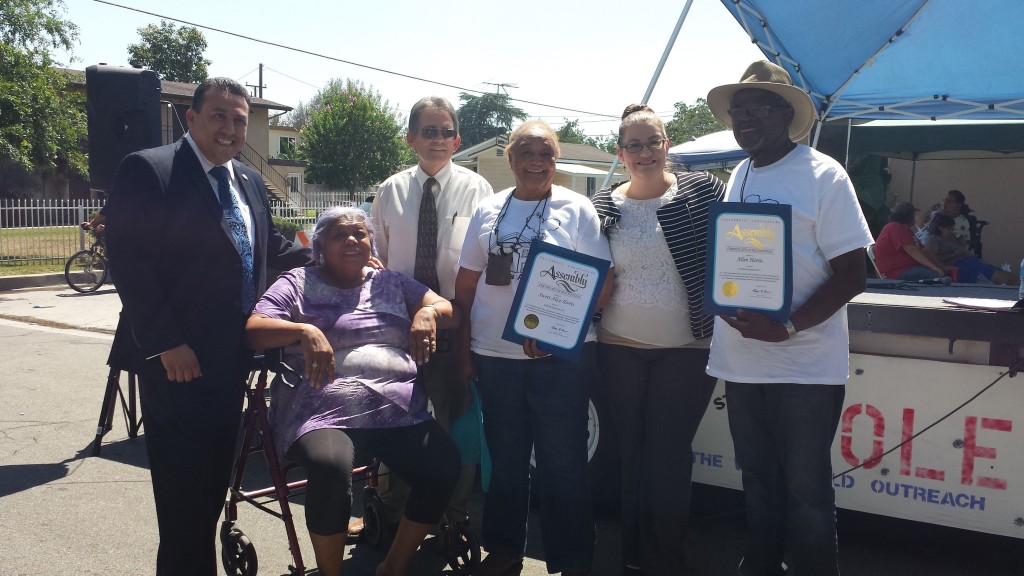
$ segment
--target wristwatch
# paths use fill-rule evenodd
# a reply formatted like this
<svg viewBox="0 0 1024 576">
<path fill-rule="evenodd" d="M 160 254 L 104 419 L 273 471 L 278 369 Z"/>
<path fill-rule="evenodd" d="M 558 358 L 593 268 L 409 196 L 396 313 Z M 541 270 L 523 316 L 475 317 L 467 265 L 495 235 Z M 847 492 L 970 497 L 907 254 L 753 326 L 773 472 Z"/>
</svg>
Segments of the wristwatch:
<svg viewBox="0 0 1024 576">
<path fill-rule="evenodd" d="M 797 332 L 797 331 L 793 324 L 789 319 L 783 323 L 788 335 L 788 338 L 792 338 Z"/>
</svg>

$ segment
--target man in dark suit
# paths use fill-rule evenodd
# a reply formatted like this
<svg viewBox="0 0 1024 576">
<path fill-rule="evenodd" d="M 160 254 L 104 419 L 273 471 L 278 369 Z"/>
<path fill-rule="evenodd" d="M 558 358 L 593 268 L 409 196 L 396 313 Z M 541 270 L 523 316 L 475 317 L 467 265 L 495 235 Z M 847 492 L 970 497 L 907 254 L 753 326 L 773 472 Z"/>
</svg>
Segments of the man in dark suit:
<svg viewBox="0 0 1024 576">
<path fill-rule="evenodd" d="M 309 252 L 288 242 L 272 224 L 265 187 L 259 174 L 233 159 L 245 143 L 250 101 L 246 89 L 232 79 L 212 78 L 199 85 L 186 116 L 189 132 L 174 144 L 133 153 L 121 161 L 107 210 L 108 251 L 131 337 L 122 341 L 139 372 L 141 401 L 160 536 L 157 575 L 216 575 L 216 528 L 229 480 L 251 352 L 243 344 L 243 329 L 256 297 L 265 289 L 267 264 L 283 270 L 311 263 Z"/>
</svg>

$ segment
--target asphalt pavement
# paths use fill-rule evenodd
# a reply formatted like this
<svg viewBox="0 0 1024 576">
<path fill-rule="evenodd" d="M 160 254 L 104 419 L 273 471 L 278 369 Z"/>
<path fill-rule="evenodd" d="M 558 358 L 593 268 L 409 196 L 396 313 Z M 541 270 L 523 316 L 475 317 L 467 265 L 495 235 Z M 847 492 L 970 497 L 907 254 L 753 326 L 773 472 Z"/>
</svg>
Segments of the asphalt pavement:
<svg viewBox="0 0 1024 576">
<path fill-rule="evenodd" d="M 143 437 L 129 438 L 119 410 L 99 456 L 90 456 L 108 371 L 105 362 L 121 305 L 115 291 L 106 285 L 96 293 L 82 295 L 60 286 L 0 291 L 0 517 L 0 576 L 70 573 L 85 575 L 152 575 L 158 539 Z M 842 511 L 839 515 L 841 563 L 846 576 L 1018 576 L 1024 573 L 1024 546 L 1020 540 Z M 742 550 L 743 532 L 742 496 L 738 492 L 697 485 L 687 546 L 691 575 L 732 576 Z M 238 525 L 256 546 L 261 575 L 287 574 L 291 559 L 281 520 L 245 505 L 240 509 Z M 594 576 L 619 576 L 619 521 L 600 517 L 594 567 Z M 346 550 L 345 576 L 370 576 L 384 553 L 358 542 Z M 546 575 L 538 520 L 533 512 L 523 576 Z M 417 557 L 417 576 L 450 573 L 430 540 Z M 312 554 L 305 531 L 301 498 L 293 506 L 304 560 L 312 565 Z M 266 468 L 259 458 L 246 477 L 247 486 L 266 484 Z M 471 500 L 471 519 L 478 528 L 483 493 L 476 489 Z"/>
</svg>

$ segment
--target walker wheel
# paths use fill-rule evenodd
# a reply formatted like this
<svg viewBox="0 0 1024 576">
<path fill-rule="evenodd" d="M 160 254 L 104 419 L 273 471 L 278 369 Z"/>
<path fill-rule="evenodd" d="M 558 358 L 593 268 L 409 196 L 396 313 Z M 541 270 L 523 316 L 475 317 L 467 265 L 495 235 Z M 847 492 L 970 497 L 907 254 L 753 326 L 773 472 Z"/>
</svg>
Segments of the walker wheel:
<svg viewBox="0 0 1024 576">
<path fill-rule="evenodd" d="M 363 516 L 364 528 L 361 536 L 371 546 L 379 549 L 383 547 L 388 538 L 387 529 L 387 523 L 384 517 L 383 506 L 381 499 L 375 490 L 371 489 L 367 489 L 364 496 L 364 511 Z"/>
<path fill-rule="evenodd" d="M 255 548 L 246 535 L 240 530 L 227 523 L 223 523 L 221 531 L 221 558 L 225 572 L 230 576 L 256 576 L 258 571 L 258 561 Z"/>
<path fill-rule="evenodd" d="M 445 523 L 441 537 L 443 541 L 443 554 L 452 570 L 452 573 L 458 576 L 471 576 L 479 565 L 481 553 L 479 541 L 475 533 L 467 522 L 456 521 L 450 524 Z"/>
</svg>

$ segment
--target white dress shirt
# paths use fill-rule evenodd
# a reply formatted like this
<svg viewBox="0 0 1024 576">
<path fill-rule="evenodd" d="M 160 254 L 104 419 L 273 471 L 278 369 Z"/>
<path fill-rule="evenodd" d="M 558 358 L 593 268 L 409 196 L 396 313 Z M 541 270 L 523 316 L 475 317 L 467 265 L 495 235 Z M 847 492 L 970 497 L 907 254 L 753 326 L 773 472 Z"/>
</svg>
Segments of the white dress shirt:
<svg viewBox="0 0 1024 576">
<path fill-rule="evenodd" d="M 372 205 L 372 218 L 376 231 L 374 239 L 379 258 L 386 267 L 410 277 L 414 275 L 419 215 L 424 183 L 429 176 L 417 166 L 394 174 L 380 185 Z M 454 297 L 454 285 L 460 255 L 470 217 L 479 202 L 493 194 L 493 189 L 485 179 L 475 172 L 449 162 L 434 177 L 441 191 L 435 194 L 436 210 L 438 220 L 437 239 L 437 273 L 442 297 L 450 299 Z"/>
</svg>

